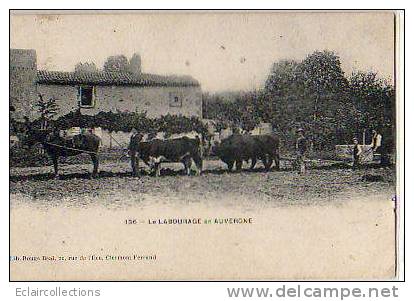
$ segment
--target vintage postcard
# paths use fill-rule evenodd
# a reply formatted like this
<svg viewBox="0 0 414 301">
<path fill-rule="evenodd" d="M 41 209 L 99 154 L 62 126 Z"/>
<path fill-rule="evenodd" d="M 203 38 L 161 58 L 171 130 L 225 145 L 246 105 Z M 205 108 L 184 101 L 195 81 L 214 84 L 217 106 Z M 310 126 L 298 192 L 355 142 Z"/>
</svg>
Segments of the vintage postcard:
<svg viewBox="0 0 414 301">
<path fill-rule="evenodd" d="M 28 11 L 10 10 L 10 75 L 9 112 L 10 142 L 10 281 L 90 281 L 95 280 L 128 281 L 153 280 L 397 280 L 399 267 L 400 191 L 398 183 L 401 160 L 398 146 L 401 139 L 402 112 L 396 109 L 403 101 L 398 79 L 401 29 L 400 12 L 396 11 Z"/>
</svg>

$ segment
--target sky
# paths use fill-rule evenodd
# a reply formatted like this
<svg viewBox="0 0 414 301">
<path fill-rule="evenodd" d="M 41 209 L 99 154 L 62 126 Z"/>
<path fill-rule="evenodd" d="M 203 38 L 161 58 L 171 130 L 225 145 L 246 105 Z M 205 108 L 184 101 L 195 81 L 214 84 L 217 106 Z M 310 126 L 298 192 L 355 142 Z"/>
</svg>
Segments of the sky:
<svg viewBox="0 0 414 301">
<path fill-rule="evenodd" d="M 142 12 L 136 13 L 129 13 L 79 14 L 58 14 L 54 12 L 46 14 L 11 14 L 10 48 L 36 49 L 38 69 L 65 71 L 71 71 L 78 62 L 93 61 L 100 69 L 108 56 L 122 54 L 131 57 L 133 53 L 140 53 L 142 60 L 142 71 L 148 73 L 190 75 L 199 81 L 203 91 L 215 92 L 220 91 L 260 89 L 264 84 L 273 63 L 282 59 L 302 60 L 309 54 L 316 50 L 332 50 L 340 57 L 343 69 L 347 75 L 356 70 L 375 71 L 388 80 L 393 80 L 394 56 L 394 35 L 393 14 L 389 12 L 268 12 Z"/>
</svg>

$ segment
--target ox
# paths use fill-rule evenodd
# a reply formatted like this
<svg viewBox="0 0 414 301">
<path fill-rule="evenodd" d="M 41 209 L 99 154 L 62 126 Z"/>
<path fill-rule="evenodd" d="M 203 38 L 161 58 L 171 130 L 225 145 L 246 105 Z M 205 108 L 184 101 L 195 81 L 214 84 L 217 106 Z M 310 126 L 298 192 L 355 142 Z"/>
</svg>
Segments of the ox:
<svg viewBox="0 0 414 301">
<path fill-rule="evenodd" d="M 192 139 L 187 137 L 175 138 L 177 139 L 164 140 L 156 139 L 148 141 L 142 141 L 143 135 L 141 134 L 136 134 L 131 137 L 129 148 L 129 152 L 131 159 L 131 164 L 133 175 L 137 175 L 138 163 L 139 157 L 143 160 L 145 164 L 155 169 L 155 175 L 160 177 L 160 166 L 162 162 L 180 162 L 184 164 L 186 174 L 190 176 L 190 169 L 192 164 L 192 160 L 194 161 L 197 167 L 197 175 L 201 175 L 202 165 L 202 158 L 201 143 L 199 138 Z"/>
<path fill-rule="evenodd" d="M 236 163 L 236 170 L 241 171 L 243 161 L 251 160 L 250 170 L 254 168 L 258 158 L 262 161 L 266 170 L 269 170 L 274 160 L 277 171 L 280 167 L 279 163 L 280 161 L 279 152 L 279 139 L 275 134 L 260 135 L 238 134 L 234 134 L 223 140 L 219 145 L 213 147 L 212 152 L 220 158 L 223 162 L 227 164 L 229 170 L 232 170 L 234 163 Z"/>
</svg>

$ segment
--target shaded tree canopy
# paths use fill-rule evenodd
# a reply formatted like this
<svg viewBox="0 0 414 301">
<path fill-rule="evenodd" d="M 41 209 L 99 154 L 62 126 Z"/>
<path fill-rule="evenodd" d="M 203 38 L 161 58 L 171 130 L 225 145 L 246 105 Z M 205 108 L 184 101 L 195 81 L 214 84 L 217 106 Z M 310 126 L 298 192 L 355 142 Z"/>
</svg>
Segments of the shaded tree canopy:
<svg viewBox="0 0 414 301">
<path fill-rule="evenodd" d="M 277 61 L 273 66 L 266 82 L 264 92 L 267 104 L 264 120 L 271 122 L 278 131 L 284 135 L 293 136 L 295 128 L 300 127 L 305 128 L 316 148 L 325 148 L 327 143 L 332 147 L 332 143 L 342 139 L 341 130 L 347 127 L 347 121 L 336 117 L 343 115 L 345 106 L 350 113 L 354 109 L 348 106 L 348 82 L 341 67 L 340 59 L 335 53 L 328 51 L 315 51 L 300 62 L 289 60 Z"/>
<path fill-rule="evenodd" d="M 346 90 L 347 86 L 347 80 L 344 75 L 344 71 L 342 70 L 339 57 L 333 52 L 325 50 L 326 51 L 316 51 L 305 58 L 301 63 L 299 69 L 302 76 L 303 84 L 309 93 L 319 94 L 340 93 Z"/>
<path fill-rule="evenodd" d="M 225 102 L 226 98 L 218 96 L 206 102 L 203 96 L 203 113 L 205 117 L 220 120 L 224 123 L 239 124 L 245 129 L 249 129 L 259 122 L 269 122 L 290 147 L 294 147 L 295 129 L 299 127 L 304 128 L 315 149 L 331 149 L 337 144 L 349 144 L 353 136 L 361 136 L 364 129 L 375 128 L 385 132 L 387 136 L 393 139 L 392 127 L 395 122 L 395 94 L 394 87 L 378 77 L 377 73 L 367 72 L 357 72 L 347 78 L 342 68 L 339 56 L 332 51 L 314 51 L 301 61 L 289 60 L 281 60 L 273 64 L 263 90 L 246 93 L 242 94 L 238 100 L 231 102 Z"/>
<path fill-rule="evenodd" d="M 141 72 L 141 58 L 139 54 L 135 53 L 128 61 L 127 57 L 124 55 L 119 55 L 109 56 L 105 61 L 103 67 L 103 71 L 108 72 L 127 72 L 131 73 L 140 74 Z M 98 72 L 99 70 L 94 62 L 80 62 L 75 65 L 74 71 L 79 73 L 80 72 Z"/>
<path fill-rule="evenodd" d="M 385 127 L 389 127 L 393 125 L 395 110 L 395 91 L 392 85 L 387 82 L 386 80 L 379 78 L 377 73 L 372 71 L 366 72 L 359 71 L 352 73 L 349 80 L 350 84 L 351 99 L 354 105 L 361 114 L 360 119 L 361 126 L 367 128 L 373 127 L 378 128 Z"/>
<path fill-rule="evenodd" d="M 292 60 L 281 60 L 281 61 L 274 63 L 272 67 L 269 75 L 267 81 L 266 79 L 265 88 L 266 92 L 273 96 L 284 96 L 288 94 L 294 93 L 296 88 L 299 88 L 300 82 L 300 71 L 299 69 L 300 63 L 296 61 Z"/>
<path fill-rule="evenodd" d="M 377 73 L 372 71 L 364 72 L 359 71 L 351 74 L 349 81 L 350 89 L 350 96 L 352 104 L 356 108 L 358 116 L 358 126 L 362 129 L 377 129 L 384 135 L 384 146 L 390 150 L 395 146 L 395 136 L 394 138 L 396 116 L 395 101 L 395 88 L 387 81 L 385 79 L 379 78 Z"/>
<path fill-rule="evenodd" d="M 138 74 L 141 73 L 141 57 L 139 54 L 135 53 L 134 53 L 132 57 L 130 58 L 129 63 L 129 72 Z"/>
<path fill-rule="evenodd" d="M 129 67 L 129 63 L 128 60 L 125 55 L 114 55 L 116 56 L 112 56 L 108 57 L 104 63 L 103 70 L 106 72 L 128 72 L 130 71 Z"/>
<path fill-rule="evenodd" d="M 203 111 L 203 118 L 214 119 L 218 122 L 218 130 L 228 127 L 240 127 L 246 130 L 252 130 L 261 121 L 258 110 L 257 101 L 258 103 L 259 92 L 253 91 L 254 92 L 242 93 L 230 93 L 226 92 L 213 95 L 205 92 L 202 97 Z"/>
<path fill-rule="evenodd" d="M 75 65 L 75 72 L 97 72 L 98 70 L 94 62 L 83 62 L 85 63 L 80 62 Z"/>
</svg>

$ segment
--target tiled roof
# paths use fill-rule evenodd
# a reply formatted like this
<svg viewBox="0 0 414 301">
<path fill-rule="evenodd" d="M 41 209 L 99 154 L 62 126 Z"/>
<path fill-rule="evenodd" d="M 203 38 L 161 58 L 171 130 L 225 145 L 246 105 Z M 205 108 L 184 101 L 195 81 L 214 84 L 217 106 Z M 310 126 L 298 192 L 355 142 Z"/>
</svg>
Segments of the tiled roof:
<svg viewBox="0 0 414 301">
<path fill-rule="evenodd" d="M 166 76 L 142 73 L 139 76 L 132 73 L 124 72 L 69 72 L 53 71 L 39 70 L 37 73 L 37 83 L 42 84 L 75 85 L 80 84 L 103 85 L 147 86 L 168 86 L 172 87 L 179 86 L 199 86 L 199 82 L 190 76 Z"/>
</svg>

